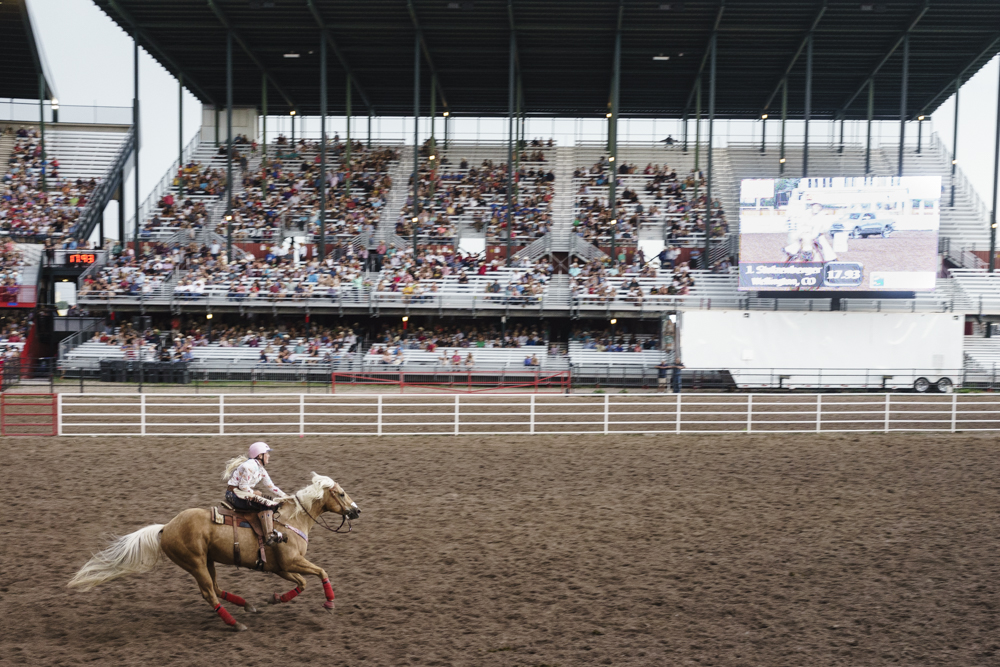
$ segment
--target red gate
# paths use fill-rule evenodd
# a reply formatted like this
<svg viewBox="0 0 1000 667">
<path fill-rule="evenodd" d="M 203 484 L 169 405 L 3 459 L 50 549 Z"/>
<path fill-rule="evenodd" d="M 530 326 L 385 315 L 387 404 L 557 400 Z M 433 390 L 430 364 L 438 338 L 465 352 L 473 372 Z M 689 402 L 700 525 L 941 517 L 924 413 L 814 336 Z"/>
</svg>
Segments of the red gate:
<svg viewBox="0 0 1000 667">
<path fill-rule="evenodd" d="M 58 434 L 58 402 L 56 394 L 36 394 L 2 393 L 0 397 L 0 436 L 54 436 Z"/>
</svg>

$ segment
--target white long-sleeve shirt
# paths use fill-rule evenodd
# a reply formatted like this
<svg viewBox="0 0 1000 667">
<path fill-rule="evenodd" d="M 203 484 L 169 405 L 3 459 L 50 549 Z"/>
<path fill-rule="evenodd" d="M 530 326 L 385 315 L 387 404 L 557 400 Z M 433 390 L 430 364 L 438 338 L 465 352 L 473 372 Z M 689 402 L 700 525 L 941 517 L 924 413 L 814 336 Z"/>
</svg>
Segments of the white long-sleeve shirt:
<svg viewBox="0 0 1000 667">
<path fill-rule="evenodd" d="M 283 496 L 285 495 L 273 482 L 263 465 L 256 458 L 245 462 L 236 469 L 229 480 L 228 485 L 234 486 L 245 494 L 252 494 L 254 487 L 263 480 L 272 493 L 278 496 Z"/>
</svg>

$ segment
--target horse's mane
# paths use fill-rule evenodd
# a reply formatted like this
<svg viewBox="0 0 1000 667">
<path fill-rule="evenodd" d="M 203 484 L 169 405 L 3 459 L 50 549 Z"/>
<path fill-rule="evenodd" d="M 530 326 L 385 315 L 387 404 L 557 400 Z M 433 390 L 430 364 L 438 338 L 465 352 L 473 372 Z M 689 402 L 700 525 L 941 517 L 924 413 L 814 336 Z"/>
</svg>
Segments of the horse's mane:
<svg viewBox="0 0 1000 667">
<path fill-rule="evenodd" d="M 299 490 L 294 494 L 304 506 L 308 507 L 316 501 L 322 498 L 327 489 L 334 488 L 338 486 L 332 478 L 318 474 L 313 472 L 312 482 L 307 486 Z M 285 501 L 280 512 L 290 519 L 302 512 L 302 507 L 291 498 Z"/>
<path fill-rule="evenodd" d="M 249 459 L 244 455 L 239 455 L 227 461 L 224 472 L 222 475 L 222 481 L 227 483 L 237 468 Z"/>
</svg>

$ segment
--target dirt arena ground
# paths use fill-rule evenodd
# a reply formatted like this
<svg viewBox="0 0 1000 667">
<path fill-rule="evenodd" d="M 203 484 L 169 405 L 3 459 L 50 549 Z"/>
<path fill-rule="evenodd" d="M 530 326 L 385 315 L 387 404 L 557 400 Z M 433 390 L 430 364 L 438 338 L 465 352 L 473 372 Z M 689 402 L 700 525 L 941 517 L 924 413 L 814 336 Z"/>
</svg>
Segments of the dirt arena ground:
<svg viewBox="0 0 1000 667">
<path fill-rule="evenodd" d="M 69 591 L 64 584 L 111 533 L 127 533 L 150 523 L 165 523 L 183 508 L 213 504 L 221 497 L 220 465 L 247 445 L 248 438 L 4 438 L 1 443 L 7 524 L 0 552 L 0 663 L 38 665 L 422 665 L 517 666 L 632 665 L 1000 665 L 997 586 L 1000 525 L 1000 460 L 996 435 L 769 435 L 436 437 L 432 438 L 275 438 L 271 475 L 287 492 L 305 485 L 312 469 L 339 480 L 364 511 L 349 536 L 313 531 L 310 558 L 332 572 L 337 610 L 325 613 L 317 581 L 292 603 L 251 615 L 227 605 L 251 630 L 234 634 L 201 599 L 191 578 L 169 562 L 142 578 L 121 579 L 89 593 Z M 221 586 L 261 605 L 272 591 L 290 588 L 277 577 L 220 567 Z"/>
</svg>

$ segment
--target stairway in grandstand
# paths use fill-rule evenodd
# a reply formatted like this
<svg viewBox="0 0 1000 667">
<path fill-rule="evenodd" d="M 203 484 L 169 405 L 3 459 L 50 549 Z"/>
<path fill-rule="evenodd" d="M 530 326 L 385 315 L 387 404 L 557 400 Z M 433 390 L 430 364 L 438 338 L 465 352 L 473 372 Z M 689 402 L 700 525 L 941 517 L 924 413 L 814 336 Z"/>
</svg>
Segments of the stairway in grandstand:
<svg viewBox="0 0 1000 667">
<path fill-rule="evenodd" d="M 981 334 L 977 336 L 964 336 L 963 349 L 966 368 L 971 371 L 989 373 L 996 377 L 996 373 L 1000 370 L 1000 337 L 985 338 Z"/>
<path fill-rule="evenodd" d="M 92 179 L 100 180 L 105 177 L 117 158 L 127 137 L 126 127 L 121 130 L 110 130 L 90 129 L 86 130 L 46 129 L 46 153 L 59 161 L 59 175 L 61 180 Z"/>
<path fill-rule="evenodd" d="M 0 134 L 0 169 L 6 170 L 12 152 L 15 144 L 15 138 L 13 135 L 5 134 Z"/>
</svg>

